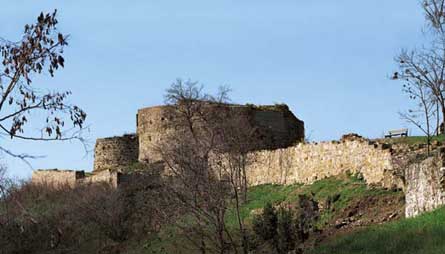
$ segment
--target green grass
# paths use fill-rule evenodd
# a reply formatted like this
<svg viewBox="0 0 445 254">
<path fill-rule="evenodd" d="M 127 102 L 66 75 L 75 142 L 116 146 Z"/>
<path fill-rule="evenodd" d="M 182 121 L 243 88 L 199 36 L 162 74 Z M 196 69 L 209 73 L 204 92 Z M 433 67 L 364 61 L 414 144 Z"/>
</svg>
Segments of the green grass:
<svg viewBox="0 0 445 254">
<path fill-rule="evenodd" d="M 269 202 L 275 205 L 283 202 L 288 203 L 297 203 L 299 194 L 313 195 L 317 202 L 324 202 L 329 198 L 337 197 L 336 201 L 332 203 L 332 210 L 325 211 L 321 214 L 321 218 L 319 222 L 320 227 L 331 219 L 339 212 L 354 200 L 360 199 L 368 196 L 387 195 L 402 195 L 398 192 L 394 192 L 381 189 L 369 188 L 364 181 L 360 180 L 354 176 L 343 176 L 339 177 L 332 177 L 320 180 L 310 185 L 298 185 L 300 184 L 286 186 L 280 185 L 272 185 L 272 184 L 250 187 L 248 194 L 248 202 L 241 207 L 241 217 L 248 225 L 253 218 L 252 211 L 263 208 Z M 237 222 L 234 209 L 231 209 L 228 214 L 227 223 L 229 227 L 236 226 Z"/>
<path fill-rule="evenodd" d="M 401 195 L 401 192 L 395 192 L 379 189 L 369 188 L 365 182 L 353 176 L 341 176 L 337 177 L 332 177 L 320 180 L 310 185 L 303 185 L 299 184 L 291 185 L 279 185 L 269 184 L 251 187 L 248 191 L 248 202 L 242 205 L 240 210 L 242 219 L 249 229 L 254 216 L 253 211 L 262 208 L 269 202 L 276 206 L 282 203 L 288 203 L 295 204 L 298 200 L 299 194 L 313 195 L 318 202 L 323 202 L 327 199 L 337 196 L 336 201 L 332 203 L 332 210 L 326 210 L 321 214 L 321 218 L 318 224 L 320 228 L 333 218 L 353 201 L 369 196 L 386 195 Z M 182 235 L 179 232 L 175 227 L 171 226 L 163 230 L 159 235 L 148 240 L 145 245 L 145 253 L 198 253 Z M 227 225 L 230 230 L 236 237 L 238 224 L 235 209 L 231 208 L 228 212 L 227 217 Z"/>
<path fill-rule="evenodd" d="M 249 223 L 253 219 L 252 211 L 262 208 L 268 203 L 276 204 L 288 200 L 296 192 L 300 189 L 302 185 L 291 185 L 287 186 L 281 185 L 267 184 L 265 185 L 255 186 L 250 188 L 248 192 L 248 202 L 242 205 L 240 210 L 241 218 Z M 235 209 L 230 209 L 227 218 L 227 223 L 229 227 L 236 227 L 237 223 L 237 219 Z"/>
<path fill-rule="evenodd" d="M 383 139 L 386 141 L 385 142 L 393 144 L 399 144 L 400 143 L 412 145 L 419 144 L 426 144 L 427 142 L 427 137 L 425 136 L 412 136 L 408 137 L 394 138 L 388 139 L 390 138 Z M 445 142 L 445 135 L 440 135 L 438 136 L 434 136 L 432 137 L 432 141 L 434 141 Z"/>
<path fill-rule="evenodd" d="M 432 212 L 412 219 L 404 219 L 400 221 L 378 226 L 373 226 L 363 230 L 335 239 L 316 248 L 311 254 L 410 254 L 441 254 L 445 253 L 445 207 Z"/>
<path fill-rule="evenodd" d="M 331 204 L 331 209 L 323 212 L 317 226 L 321 227 L 332 219 L 336 214 L 349 205 L 353 201 L 372 196 L 389 195 L 401 195 L 401 192 L 393 192 L 377 188 L 369 188 L 364 181 L 358 179 L 354 176 L 345 176 L 343 177 L 332 177 L 319 181 L 318 181 L 311 185 L 302 186 L 302 193 L 308 195 L 313 193 L 316 201 L 321 202 L 326 202 L 327 199 L 337 198 L 337 200 Z"/>
</svg>

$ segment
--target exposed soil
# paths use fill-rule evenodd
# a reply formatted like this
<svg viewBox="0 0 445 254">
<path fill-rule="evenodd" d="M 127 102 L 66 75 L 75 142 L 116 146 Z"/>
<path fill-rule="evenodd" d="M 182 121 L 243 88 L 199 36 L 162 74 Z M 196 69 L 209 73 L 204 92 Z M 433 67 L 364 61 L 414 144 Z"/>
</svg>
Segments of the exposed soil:
<svg viewBox="0 0 445 254">
<path fill-rule="evenodd" d="M 399 192 L 401 194 L 389 195 L 369 196 L 365 198 L 359 199 L 352 201 L 350 205 L 342 210 L 335 218 L 333 218 L 327 227 L 316 236 L 313 240 L 316 242 L 320 242 L 343 235 L 367 226 L 386 223 L 392 221 L 404 218 L 404 206 L 405 202 L 403 193 Z"/>
</svg>

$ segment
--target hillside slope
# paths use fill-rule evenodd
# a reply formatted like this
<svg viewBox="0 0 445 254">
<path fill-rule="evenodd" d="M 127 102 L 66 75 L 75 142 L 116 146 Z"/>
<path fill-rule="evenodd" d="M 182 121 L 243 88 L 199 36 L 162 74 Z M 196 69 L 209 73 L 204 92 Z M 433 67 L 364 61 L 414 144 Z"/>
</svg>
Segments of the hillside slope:
<svg viewBox="0 0 445 254">
<path fill-rule="evenodd" d="M 372 226 L 368 228 L 339 237 L 335 237 L 323 243 L 310 253 L 315 254 L 387 254 L 441 254 L 445 253 L 445 207 L 412 219 L 403 219 L 399 221 L 382 225 Z"/>
<path fill-rule="evenodd" d="M 377 223 L 382 223 L 403 217 L 404 198 L 402 192 L 398 191 L 385 190 L 380 188 L 367 186 L 365 182 L 353 176 L 344 175 L 320 180 L 311 185 L 262 185 L 249 188 L 248 202 L 242 206 L 241 211 L 244 221 L 250 230 L 253 216 L 259 213 L 268 202 L 277 205 L 285 203 L 292 204 L 296 202 L 300 194 L 311 195 L 319 204 L 321 217 L 317 224 L 318 232 L 305 244 L 310 248 L 314 243 L 331 236 L 343 233 Z M 167 227 L 158 234 L 147 240 L 143 245 L 137 244 L 127 249 L 127 253 L 201 253 L 194 247 L 187 240 L 173 225 L 172 227 Z M 229 211 L 227 219 L 227 226 L 236 232 L 236 219 L 233 211 Z M 257 253 L 254 249 L 252 253 Z"/>
</svg>

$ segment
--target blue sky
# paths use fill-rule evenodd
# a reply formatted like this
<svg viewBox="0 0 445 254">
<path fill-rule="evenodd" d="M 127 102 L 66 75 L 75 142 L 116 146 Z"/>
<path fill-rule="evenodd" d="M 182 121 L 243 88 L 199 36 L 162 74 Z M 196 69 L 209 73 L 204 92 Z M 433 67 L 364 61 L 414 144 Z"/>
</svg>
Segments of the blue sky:
<svg viewBox="0 0 445 254">
<path fill-rule="evenodd" d="M 51 79 L 46 76 L 36 78 L 35 84 L 48 89 L 71 90 L 73 94 L 71 101 L 87 110 L 90 132 L 86 134 L 93 146 L 96 138 L 135 132 L 135 115 L 138 108 L 162 104 L 164 91 L 177 78 L 199 80 L 211 92 L 221 85 L 232 87 L 232 100 L 237 103 L 271 104 L 286 102 L 296 115 L 305 122 L 307 133 L 313 141 L 338 139 L 344 133 L 355 132 L 368 137 L 380 137 L 386 130 L 409 126 L 415 134 L 415 129 L 400 120 L 397 113 L 409 105 L 401 90 L 401 84 L 387 79 L 395 69 L 394 56 L 403 48 L 412 48 L 420 45 L 422 39 L 423 15 L 417 1 L 395 0 L 321 0 L 317 1 L 285 0 L 270 1 L 260 0 L 233 1 L 229 0 L 195 1 L 146 0 L 134 1 L 97 0 L 93 1 L 48 1 L 15 0 L 2 1 L 0 11 L 0 36 L 12 40 L 19 40 L 24 24 L 33 22 L 41 11 L 59 10 L 59 30 L 70 35 L 70 44 L 65 53 L 66 68 Z M 91 170 L 93 163 L 93 154 L 86 155 L 81 145 L 77 143 L 28 143 L 1 139 L 2 144 L 14 151 L 47 156 L 31 162 L 34 168 L 65 168 Z M 7 164 L 11 175 L 21 178 L 29 177 L 32 170 L 22 163 L 4 155 L 0 158 Z"/>
</svg>

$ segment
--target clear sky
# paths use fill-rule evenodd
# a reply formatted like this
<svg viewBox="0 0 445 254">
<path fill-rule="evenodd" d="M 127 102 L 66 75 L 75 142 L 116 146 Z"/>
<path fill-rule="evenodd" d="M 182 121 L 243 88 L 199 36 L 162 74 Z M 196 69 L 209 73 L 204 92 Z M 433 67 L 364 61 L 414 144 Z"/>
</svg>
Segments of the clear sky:
<svg viewBox="0 0 445 254">
<path fill-rule="evenodd" d="M 59 31 L 70 35 L 70 44 L 65 53 L 65 69 L 57 73 L 56 78 L 40 77 L 33 84 L 50 89 L 71 90 L 73 94 L 71 101 L 87 110 L 90 132 L 86 134 L 93 148 L 96 138 L 135 132 L 135 115 L 138 108 L 162 104 L 164 91 L 177 78 L 198 80 L 213 92 L 219 85 L 229 85 L 233 91 L 231 95 L 233 102 L 261 104 L 287 103 L 295 114 L 305 122 L 307 133 L 314 141 L 338 139 L 344 133 L 355 132 L 370 138 L 380 137 L 386 130 L 403 127 L 413 128 L 400 120 L 397 113 L 407 107 L 406 97 L 401 93 L 401 84 L 388 79 L 395 68 L 394 57 L 401 49 L 419 46 L 422 38 L 423 16 L 417 0 L 307 0 L 246 0 L 242 1 L 226 0 L 134 0 L 124 1 L 106 0 L 48 1 L 15 0 L 0 2 L 0 36 L 12 40 L 19 40 L 24 24 L 33 22 L 41 11 L 59 10 Z M 31 162 L 34 168 L 62 168 L 91 170 L 93 165 L 93 153 L 86 155 L 79 143 L 29 143 L 0 139 L 1 144 L 17 152 L 47 156 Z M 8 165 L 10 174 L 21 178 L 30 176 L 32 170 L 24 164 L 4 155 L 0 158 Z"/>
</svg>

